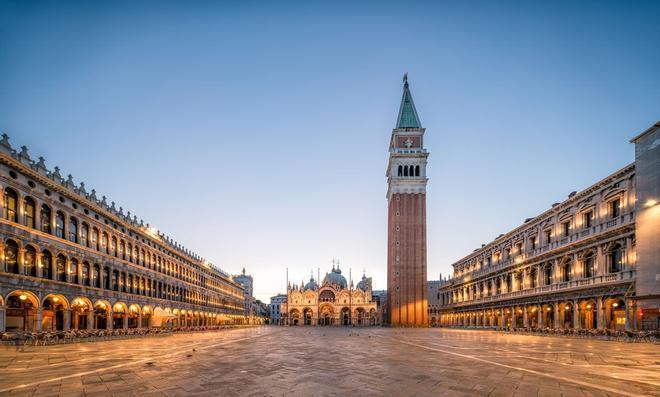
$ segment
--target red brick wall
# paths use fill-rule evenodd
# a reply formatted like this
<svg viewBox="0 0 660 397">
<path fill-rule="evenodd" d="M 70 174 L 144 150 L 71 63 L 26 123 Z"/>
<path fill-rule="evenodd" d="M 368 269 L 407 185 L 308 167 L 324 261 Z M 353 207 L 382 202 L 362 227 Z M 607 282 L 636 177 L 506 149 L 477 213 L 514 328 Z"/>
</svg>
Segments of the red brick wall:
<svg viewBox="0 0 660 397">
<path fill-rule="evenodd" d="M 426 211 L 425 194 L 393 194 L 389 202 L 388 217 L 388 291 L 389 323 L 394 326 L 428 326 L 428 313 L 426 247 Z"/>
</svg>

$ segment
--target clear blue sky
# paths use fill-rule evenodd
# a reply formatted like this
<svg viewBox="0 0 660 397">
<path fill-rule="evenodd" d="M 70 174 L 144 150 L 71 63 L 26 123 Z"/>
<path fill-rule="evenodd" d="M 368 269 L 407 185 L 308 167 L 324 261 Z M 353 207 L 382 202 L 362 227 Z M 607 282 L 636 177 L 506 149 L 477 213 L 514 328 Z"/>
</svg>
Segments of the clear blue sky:
<svg viewBox="0 0 660 397">
<path fill-rule="evenodd" d="M 633 148 L 628 140 L 660 118 L 660 2 L 549 2 L 545 4 L 474 2 L 423 3 L 419 2 L 137 2 L 1 2 L 0 7 L 0 130 L 8 133 L 14 146 L 27 145 L 33 156 L 44 155 L 50 168 L 56 165 L 68 173 L 232 273 L 244 267 L 255 276 L 255 293 L 262 300 L 285 289 L 285 267 L 296 281 L 309 277 L 310 269 L 327 271 L 334 256 L 359 276 L 364 268 L 379 289 L 386 287 L 386 181 L 387 145 L 400 103 L 402 73 L 407 72 L 430 152 L 428 201 L 429 279 L 449 272 L 451 263 L 562 199 L 633 161 Z"/>
</svg>

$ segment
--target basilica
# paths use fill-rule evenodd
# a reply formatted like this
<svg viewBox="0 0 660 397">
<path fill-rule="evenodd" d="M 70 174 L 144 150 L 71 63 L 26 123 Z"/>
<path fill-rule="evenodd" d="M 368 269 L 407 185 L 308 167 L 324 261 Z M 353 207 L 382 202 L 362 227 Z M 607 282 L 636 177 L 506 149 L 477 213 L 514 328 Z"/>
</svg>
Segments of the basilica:
<svg viewBox="0 0 660 397">
<path fill-rule="evenodd" d="M 363 275 L 361 280 L 354 287 L 352 279 L 348 283 L 339 267 L 333 264 L 332 270 L 325 276 L 320 286 L 312 275 L 306 284 L 288 285 L 287 292 L 287 302 L 282 305 L 283 323 L 294 326 L 310 326 L 314 325 L 329 326 L 372 326 L 381 324 L 377 309 L 377 305 L 372 296 L 372 279 Z"/>
</svg>

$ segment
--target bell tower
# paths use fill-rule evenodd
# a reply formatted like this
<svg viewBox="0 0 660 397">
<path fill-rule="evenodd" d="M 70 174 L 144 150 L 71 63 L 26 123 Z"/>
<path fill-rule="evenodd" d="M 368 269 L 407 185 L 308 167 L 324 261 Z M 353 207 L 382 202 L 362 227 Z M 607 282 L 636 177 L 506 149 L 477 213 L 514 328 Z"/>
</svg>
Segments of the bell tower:
<svg viewBox="0 0 660 397">
<path fill-rule="evenodd" d="M 428 180 L 426 176 L 426 166 L 429 153 L 425 150 L 423 140 L 425 131 L 418 117 L 409 87 L 407 73 L 403 78 L 403 93 L 396 126 L 392 132 L 389 148 L 389 160 L 386 174 L 388 183 L 388 274 L 387 293 L 389 317 L 388 321 L 391 326 L 428 326 L 426 214 L 426 187 Z"/>
</svg>

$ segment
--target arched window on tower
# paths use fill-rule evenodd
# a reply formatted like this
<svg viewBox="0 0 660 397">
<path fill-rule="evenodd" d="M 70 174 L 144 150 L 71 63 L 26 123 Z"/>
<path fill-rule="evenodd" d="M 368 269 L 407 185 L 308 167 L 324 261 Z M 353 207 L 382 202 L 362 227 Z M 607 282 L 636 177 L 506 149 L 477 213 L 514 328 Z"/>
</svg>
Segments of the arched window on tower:
<svg viewBox="0 0 660 397">
<path fill-rule="evenodd" d="M 415 165 L 415 176 L 418 176 L 416 177 L 420 176 L 420 168 L 418 164 L 416 167 Z"/>
<path fill-rule="evenodd" d="M 409 176 L 409 168 L 410 167 L 406 166 L 404 168 L 404 176 Z"/>
<path fill-rule="evenodd" d="M 403 175 L 403 167 L 404 166 L 400 165 L 398 167 L 398 175 L 399 177 Z"/>
</svg>

